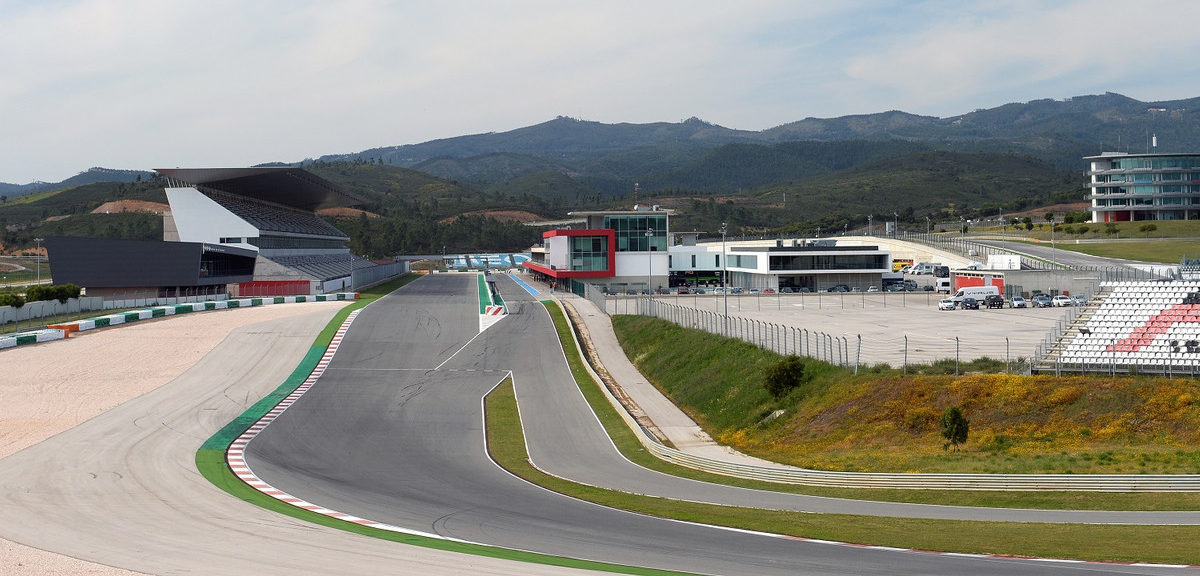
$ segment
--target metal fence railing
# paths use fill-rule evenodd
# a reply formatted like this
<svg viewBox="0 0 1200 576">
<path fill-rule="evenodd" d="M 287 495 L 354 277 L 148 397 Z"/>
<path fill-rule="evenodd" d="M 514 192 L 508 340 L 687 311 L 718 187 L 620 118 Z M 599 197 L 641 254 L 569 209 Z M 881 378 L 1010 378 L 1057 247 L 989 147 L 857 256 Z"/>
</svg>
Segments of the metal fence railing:
<svg viewBox="0 0 1200 576">
<path fill-rule="evenodd" d="M 1013 342 L 1007 337 L 965 338 L 954 335 L 922 333 L 875 336 L 817 330 L 792 323 L 752 318 L 744 314 L 798 307 L 829 309 L 858 307 L 928 307 L 939 299 L 940 295 L 921 293 L 870 293 L 741 296 L 729 298 L 729 313 L 725 314 L 721 299 L 708 296 L 684 296 L 606 295 L 597 289 L 590 289 L 583 296 L 610 315 L 642 315 L 656 317 L 682 326 L 742 340 L 756 346 L 782 355 L 791 354 L 813 358 L 857 371 L 866 365 L 887 364 L 906 371 L 912 365 L 952 362 L 947 371 L 959 372 L 960 365 L 984 357 L 1003 362 L 1007 372 L 1029 373 L 1029 362 L 1034 346 L 1042 342 L 1041 336 Z"/>
</svg>

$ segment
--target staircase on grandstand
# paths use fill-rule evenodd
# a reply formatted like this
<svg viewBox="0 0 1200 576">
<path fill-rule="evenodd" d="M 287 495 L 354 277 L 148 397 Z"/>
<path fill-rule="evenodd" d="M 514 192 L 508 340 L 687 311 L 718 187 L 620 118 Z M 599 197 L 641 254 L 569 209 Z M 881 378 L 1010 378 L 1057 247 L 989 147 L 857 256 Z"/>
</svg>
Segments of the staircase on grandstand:
<svg viewBox="0 0 1200 576">
<path fill-rule="evenodd" d="M 1101 290 L 1087 306 L 1076 310 L 1035 354 L 1033 372 L 1050 373 L 1074 372 L 1147 373 L 1193 377 L 1200 375 L 1200 261 L 1185 259 L 1180 268 L 1180 280 L 1160 281 L 1107 282 L 1101 284 Z"/>
</svg>

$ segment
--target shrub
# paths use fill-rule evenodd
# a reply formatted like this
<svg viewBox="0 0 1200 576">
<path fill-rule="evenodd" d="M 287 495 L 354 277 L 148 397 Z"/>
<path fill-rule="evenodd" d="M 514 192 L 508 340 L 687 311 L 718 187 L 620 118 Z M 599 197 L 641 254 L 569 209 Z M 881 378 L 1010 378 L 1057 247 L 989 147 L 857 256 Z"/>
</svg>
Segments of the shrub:
<svg viewBox="0 0 1200 576">
<path fill-rule="evenodd" d="M 942 436 L 948 441 L 943 447 L 947 449 L 953 448 L 956 452 L 959 446 L 967 441 L 969 430 L 969 421 L 964 416 L 960 408 L 956 404 L 946 408 L 941 417 L 939 424 Z"/>
<path fill-rule="evenodd" d="M 0 306 L 11 306 L 15 308 L 20 308 L 25 304 L 25 300 L 21 295 L 14 293 L 0 293 Z"/>
<path fill-rule="evenodd" d="M 1155 224 L 1145 224 L 1139 227 L 1139 231 L 1144 232 L 1152 232 L 1158 229 Z"/>
<path fill-rule="evenodd" d="M 804 370 L 805 366 L 803 360 L 795 355 L 788 355 L 767 369 L 765 375 L 764 387 L 771 396 L 777 400 L 782 398 L 803 383 L 805 377 Z"/>
<path fill-rule="evenodd" d="M 26 301 L 42 301 L 57 300 L 61 303 L 66 303 L 67 299 L 78 298 L 81 292 L 80 287 L 72 284 L 66 284 L 62 285 L 53 285 L 49 286 L 41 285 L 32 286 L 26 290 Z"/>
<path fill-rule="evenodd" d="M 1089 226 L 1083 225 L 1076 228 L 1076 233 L 1080 235 L 1086 234 L 1090 229 Z"/>
</svg>

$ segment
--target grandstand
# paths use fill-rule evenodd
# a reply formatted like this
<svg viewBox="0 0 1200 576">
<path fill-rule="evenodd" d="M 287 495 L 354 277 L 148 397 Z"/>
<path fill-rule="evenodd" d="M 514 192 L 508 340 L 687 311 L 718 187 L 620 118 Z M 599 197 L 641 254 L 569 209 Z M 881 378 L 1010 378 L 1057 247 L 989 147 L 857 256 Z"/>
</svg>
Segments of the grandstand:
<svg viewBox="0 0 1200 576">
<path fill-rule="evenodd" d="M 1183 280 L 1193 280 L 1200 281 L 1200 258 L 1195 258 L 1185 257 L 1181 259 L 1179 267 L 1179 277 Z"/>
<path fill-rule="evenodd" d="M 313 212 L 319 208 L 351 206 L 361 203 L 359 199 L 338 189 L 328 182 L 300 168 L 261 167 L 240 169 L 163 169 L 157 170 L 169 179 L 166 191 L 173 211 L 164 217 L 164 240 L 201 241 L 252 250 L 257 256 L 252 285 L 257 295 L 271 290 L 273 285 L 292 294 L 299 283 L 307 279 L 311 284 L 310 292 L 324 292 L 354 288 L 384 275 L 394 275 L 393 265 L 383 272 L 372 262 L 352 255 L 347 246 L 349 237 Z"/>
<path fill-rule="evenodd" d="M 1182 280 L 1178 281 L 1114 282 L 1102 284 L 1097 300 L 1076 318 L 1036 365 L 1036 371 L 1120 372 L 1138 372 L 1188 375 L 1194 378 L 1200 371 L 1200 280 Z"/>
</svg>

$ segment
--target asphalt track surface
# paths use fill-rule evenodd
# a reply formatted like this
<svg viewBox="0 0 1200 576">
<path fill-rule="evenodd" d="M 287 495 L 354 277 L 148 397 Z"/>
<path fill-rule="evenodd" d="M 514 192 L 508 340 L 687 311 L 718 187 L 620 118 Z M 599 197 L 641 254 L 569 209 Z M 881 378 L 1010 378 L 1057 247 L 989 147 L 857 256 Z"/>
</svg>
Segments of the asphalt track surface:
<svg viewBox="0 0 1200 576">
<path fill-rule="evenodd" d="M 604 508 L 548 492 L 509 475 L 486 457 L 481 397 L 512 372 L 532 461 L 545 470 L 594 484 L 644 488 L 631 490 L 697 500 L 755 506 L 806 509 L 821 503 L 829 512 L 870 513 L 887 506 L 977 514 L 1008 513 L 1029 521 L 1029 511 L 996 511 L 842 501 L 741 490 L 672 478 L 635 467 L 618 455 L 575 386 L 545 310 L 506 279 L 499 279 L 511 315 L 477 336 L 475 276 L 446 274 L 426 277 L 369 306 L 354 323 L 320 382 L 247 446 L 247 461 L 261 479 L 299 498 L 349 514 L 455 539 L 567 557 L 708 574 L 985 574 L 1178 573 L 1171 568 L 1093 564 L 1068 564 L 992 558 L 971 558 L 830 545 L 658 519 Z"/>
<path fill-rule="evenodd" d="M 547 576 L 580 575 L 589 572 L 452 553 L 398 544 L 308 523 L 254 506 L 223 492 L 200 475 L 194 463 L 196 452 L 206 439 L 284 381 L 305 356 L 318 332 L 329 322 L 339 305 L 318 305 L 309 313 L 236 329 L 210 353 L 175 380 L 33 446 L 0 459 L 0 538 L 91 562 L 148 574 L 173 574 L 283 576 L 344 574 L 365 575 L 417 574 L 435 576 L 470 574 Z M 127 356 L 115 345 L 107 362 L 97 364 L 95 370 L 121 370 L 123 361 L 149 361 L 134 350 Z M 43 573 L 0 556 L 0 573 L 39 576 Z M 137 330 L 136 325 L 86 335 L 120 342 L 122 330 Z M 223 311 L 159 320 L 174 323 L 203 321 L 203 315 L 240 313 Z"/>
</svg>

